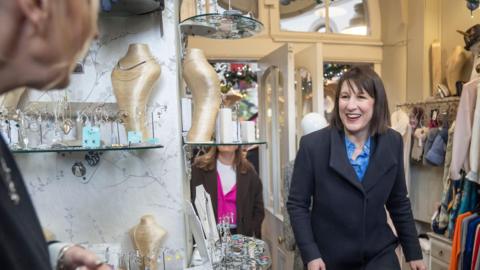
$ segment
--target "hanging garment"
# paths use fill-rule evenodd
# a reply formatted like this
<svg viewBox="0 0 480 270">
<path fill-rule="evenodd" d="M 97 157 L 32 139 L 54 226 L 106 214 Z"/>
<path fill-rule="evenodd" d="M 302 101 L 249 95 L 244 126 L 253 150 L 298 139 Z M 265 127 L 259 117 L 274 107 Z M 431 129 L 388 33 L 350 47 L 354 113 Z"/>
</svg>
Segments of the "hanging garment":
<svg viewBox="0 0 480 270">
<path fill-rule="evenodd" d="M 457 269 L 463 269 L 465 257 L 465 251 L 467 236 L 468 228 L 468 224 L 472 221 L 478 218 L 478 214 L 477 213 L 473 213 L 473 214 L 469 216 L 462 220 L 460 231 L 461 237 L 460 247 L 460 251 L 457 264 Z"/>
<path fill-rule="evenodd" d="M 411 157 L 412 161 L 417 162 L 421 162 L 423 157 L 423 150 L 424 146 L 427 136 L 428 132 L 428 128 L 424 127 L 420 128 L 417 128 L 414 133 L 412 147 L 411 153 Z"/>
<path fill-rule="evenodd" d="M 456 225 L 456 220 L 459 213 L 460 204 L 462 196 L 462 190 L 464 181 L 463 179 L 461 180 L 452 180 L 453 198 L 451 205 L 451 209 L 449 209 L 450 215 L 449 219 L 448 232 L 448 237 L 452 239 Z"/>
<path fill-rule="evenodd" d="M 432 146 L 426 154 L 425 158 L 429 163 L 433 165 L 438 166 L 442 165 L 445 159 L 446 149 L 446 145 L 448 138 L 448 130 L 445 128 L 441 128 L 443 129 L 439 129 L 439 131 L 432 145 Z"/>
<path fill-rule="evenodd" d="M 480 80 L 477 84 L 477 92 L 475 108 L 474 113 L 474 119 L 473 123 L 469 157 L 470 171 L 467 172 L 466 178 L 471 181 L 479 183 L 478 171 L 479 167 L 480 149 Z"/>
<path fill-rule="evenodd" d="M 477 84 L 480 80 L 476 79 L 464 85 L 458 108 L 456 119 L 456 126 L 454 136 L 452 154 L 452 161 L 450 169 L 450 176 L 452 180 L 457 180 L 461 178 L 460 172 L 462 169 L 466 172 L 470 172 L 469 157 L 469 152 L 473 121 L 477 92 Z"/>
<path fill-rule="evenodd" d="M 472 257 L 474 247 L 474 243 L 476 230 L 480 223 L 480 217 L 476 216 L 478 217 L 473 220 L 471 220 L 467 226 L 466 231 L 467 231 L 466 236 L 465 249 L 463 261 L 463 269 L 471 269 L 472 263 L 473 262 Z"/>
<path fill-rule="evenodd" d="M 455 127 L 455 122 L 453 122 L 448 132 L 448 139 L 447 148 L 445 156 L 445 160 L 443 178 L 443 189 L 441 203 L 438 209 L 438 213 L 436 213 L 435 217 L 432 222 L 432 228 L 435 233 L 444 235 L 448 227 L 450 210 L 454 196 L 453 184 L 450 178 L 449 170 L 451 162 L 452 157 L 452 153 L 453 135 Z"/>
<path fill-rule="evenodd" d="M 406 112 L 400 109 L 391 114 L 391 118 L 392 128 L 398 132 L 402 135 L 403 143 L 403 158 L 405 175 L 405 179 L 407 187 L 407 191 L 409 194 L 410 182 L 411 184 L 410 169 L 410 160 L 409 160 L 412 138 L 412 129 L 409 123 L 409 118 Z"/>
<path fill-rule="evenodd" d="M 478 186 L 477 184 L 467 180 L 465 180 L 463 184 L 461 201 L 459 209 L 459 214 L 461 214 L 471 210 L 475 209 L 477 202 L 478 193 L 477 192 Z"/>
<path fill-rule="evenodd" d="M 474 247 L 472 255 L 472 265 L 470 270 L 475 270 L 479 262 L 478 262 L 480 255 L 479 250 L 480 252 L 480 226 L 477 226 L 475 234 Z"/>
<path fill-rule="evenodd" d="M 429 164 L 427 160 L 426 159 L 426 154 L 428 153 L 432 146 L 437 135 L 439 131 L 439 129 L 437 128 L 430 128 L 428 134 L 427 133 L 427 138 L 425 143 L 423 153 L 424 153 L 423 162 L 424 165 L 428 165 Z"/>
<path fill-rule="evenodd" d="M 449 270 L 457 270 L 457 269 L 459 258 L 461 247 L 460 248 L 461 240 L 461 225 L 463 220 L 468 217 L 472 215 L 471 211 L 458 216 L 456 220 L 455 226 L 454 235 L 452 242 L 452 250 L 450 263 L 449 268 Z"/>
</svg>

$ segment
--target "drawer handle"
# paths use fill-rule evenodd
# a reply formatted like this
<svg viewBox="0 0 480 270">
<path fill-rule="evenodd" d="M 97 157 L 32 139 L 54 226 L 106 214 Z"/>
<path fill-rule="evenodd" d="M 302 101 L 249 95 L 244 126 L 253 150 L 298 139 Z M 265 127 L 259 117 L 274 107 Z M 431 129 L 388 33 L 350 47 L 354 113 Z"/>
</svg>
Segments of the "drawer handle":
<svg viewBox="0 0 480 270">
<path fill-rule="evenodd" d="M 438 253 L 439 256 L 443 256 L 444 252 L 443 254 L 443 250 L 440 250 Z"/>
</svg>

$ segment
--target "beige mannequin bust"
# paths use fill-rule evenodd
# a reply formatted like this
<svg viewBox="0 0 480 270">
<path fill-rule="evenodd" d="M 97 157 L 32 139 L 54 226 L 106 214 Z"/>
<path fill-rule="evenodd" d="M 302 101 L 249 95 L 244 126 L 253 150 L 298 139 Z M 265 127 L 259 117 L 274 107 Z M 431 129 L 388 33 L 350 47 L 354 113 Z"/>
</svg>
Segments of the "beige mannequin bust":
<svg viewBox="0 0 480 270">
<path fill-rule="evenodd" d="M 111 75 L 113 89 L 118 105 L 119 110 L 126 112 L 125 123 L 126 131 L 141 131 L 144 139 L 149 137 L 146 125 L 146 106 L 154 84 L 160 76 L 161 72 L 161 68 L 152 55 L 147 44 L 131 44 L 128 49 L 127 54 L 119 60 Z"/>
<path fill-rule="evenodd" d="M 130 232 L 135 248 L 139 251 L 140 255 L 155 258 L 154 260 L 143 260 L 150 265 L 144 265 L 141 269 L 149 268 L 147 269 L 156 269 L 156 258 L 158 258 L 159 253 L 162 241 L 166 234 L 166 231 L 158 225 L 152 215 L 145 215 L 140 218 L 140 223 L 132 228 Z"/>
<path fill-rule="evenodd" d="M 474 80 L 475 79 L 480 78 L 480 42 L 477 42 L 471 46 L 470 51 L 472 52 L 473 60 L 473 66 L 470 77 L 470 80 Z"/>
<path fill-rule="evenodd" d="M 0 96 L 0 107 L 3 107 L 11 111 L 15 110 L 17 108 L 18 104 L 26 89 L 25 87 L 20 87 L 22 88 L 16 88 L 15 90 L 9 91 L 1 95 Z"/>
<path fill-rule="evenodd" d="M 453 51 L 449 57 L 447 61 L 446 68 L 446 79 L 447 85 L 451 95 L 457 95 L 456 85 L 455 87 L 456 82 L 462 80 L 464 72 L 464 68 L 465 64 L 469 61 L 470 57 L 470 53 L 466 51 L 460 46 L 456 46 Z"/>
<path fill-rule="evenodd" d="M 213 68 L 207 61 L 202 50 L 193 48 L 188 50 L 183 63 L 183 77 L 189 89 L 191 90 L 193 98 L 193 110 L 192 125 L 187 135 L 187 141 L 192 142 L 207 142 L 211 140 L 214 130 L 217 115 L 221 101 L 220 83 L 218 76 Z"/>
</svg>

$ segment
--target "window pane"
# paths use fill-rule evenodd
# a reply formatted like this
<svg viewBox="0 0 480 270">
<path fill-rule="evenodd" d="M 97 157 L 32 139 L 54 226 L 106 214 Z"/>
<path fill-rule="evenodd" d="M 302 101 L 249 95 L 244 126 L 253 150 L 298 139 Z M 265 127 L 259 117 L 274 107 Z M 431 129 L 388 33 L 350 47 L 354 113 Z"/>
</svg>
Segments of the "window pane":
<svg viewBox="0 0 480 270">
<path fill-rule="evenodd" d="M 368 35 L 369 31 L 367 1 L 363 0 L 331 0 L 328 9 L 329 13 L 327 18 L 325 1 L 317 0 L 280 0 L 280 22 L 282 31 L 305 32 L 328 32 L 341 34 L 364 35 Z"/>
<path fill-rule="evenodd" d="M 337 31 L 333 31 L 343 34 L 358 35 L 362 35 L 364 36 L 369 34 L 368 24 L 367 9 L 367 5 L 364 0 L 351 0 L 349 1 L 335 1 L 331 4 L 330 9 L 330 16 L 332 27 Z"/>
</svg>

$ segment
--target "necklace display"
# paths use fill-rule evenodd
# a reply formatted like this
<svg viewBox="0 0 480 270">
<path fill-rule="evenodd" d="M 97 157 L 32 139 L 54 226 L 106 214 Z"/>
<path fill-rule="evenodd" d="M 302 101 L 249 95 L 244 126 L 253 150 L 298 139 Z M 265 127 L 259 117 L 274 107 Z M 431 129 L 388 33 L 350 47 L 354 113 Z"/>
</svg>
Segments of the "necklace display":
<svg viewBox="0 0 480 270">
<path fill-rule="evenodd" d="M 154 58 L 150 58 L 148 59 L 147 59 L 131 66 L 125 67 L 120 64 L 120 61 L 117 62 L 117 67 L 119 70 L 126 71 L 131 70 L 148 62 L 149 61 L 154 60 Z"/>
<path fill-rule="evenodd" d="M 11 170 L 8 166 L 4 158 L 5 157 L 0 157 L 0 162 L 2 173 L 2 178 L 5 185 L 7 187 L 10 200 L 16 205 L 18 205 L 20 201 L 20 197 L 18 193 L 17 192 L 15 184 L 12 179 L 11 174 Z"/>
</svg>

